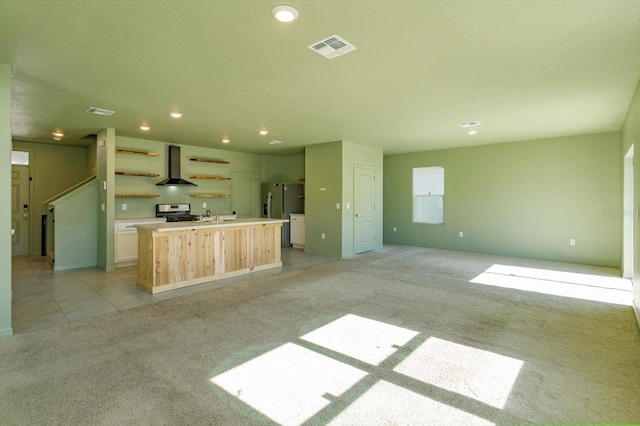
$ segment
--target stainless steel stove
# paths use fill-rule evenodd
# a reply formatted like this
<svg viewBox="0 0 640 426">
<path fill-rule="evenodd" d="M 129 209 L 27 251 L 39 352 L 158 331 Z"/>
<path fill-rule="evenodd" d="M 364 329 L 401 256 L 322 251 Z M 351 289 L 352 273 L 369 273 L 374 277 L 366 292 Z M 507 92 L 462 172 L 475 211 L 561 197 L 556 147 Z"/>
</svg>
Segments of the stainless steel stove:
<svg viewBox="0 0 640 426">
<path fill-rule="evenodd" d="M 167 222 L 174 222 L 193 221 L 198 220 L 199 216 L 190 214 L 190 204 L 186 203 L 184 204 L 156 204 L 156 217 L 165 217 Z"/>
</svg>

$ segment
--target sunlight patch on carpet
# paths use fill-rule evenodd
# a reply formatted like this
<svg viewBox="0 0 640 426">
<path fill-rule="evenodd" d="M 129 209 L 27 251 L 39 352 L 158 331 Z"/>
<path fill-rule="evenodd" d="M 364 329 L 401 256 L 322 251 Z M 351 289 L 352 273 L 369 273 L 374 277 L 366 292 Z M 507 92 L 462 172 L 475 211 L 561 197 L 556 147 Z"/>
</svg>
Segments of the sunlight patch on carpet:
<svg viewBox="0 0 640 426">
<path fill-rule="evenodd" d="M 378 365 L 397 351 L 398 347 L 402 346 L 419 334 L 418 332 L 351 314 L 348 314 L 324 326 L 302 336 L 302 339 L 372 365 Z"/>
<path fill-rule="evenodd" d="M 622 278 L 530 268 L 503 265 L 495 264 L 471 280 L 471 283 L 558 296 L 627 306 L 631 306 L 633 298 L 633 292 L 630 280 Z"/>
<path fill-rule="evenodd" d="M 386 381 L 379 381 L 331 421 L 327 426 L 380 425 L 417 425 L 424 424 L 427 419 L 442 419 L 442 424 L 453 425 L 494 425 L 487 420 L 446 404 L 418 394 L 409 390 Z"/>
<path fill-rule="evenodd" d="M 424 382 L 468 397 L 498 408 L 503 409 L 508 399 L 524 361 L 491 352 L 459 344 L 433 337 L 430 337 L 398 365 L 394 371 Z"/>
<path fill-rule="evenodd" d="M 287 343 L 210 379 L 215 384 L 276 422 L 283 425 L 304 423 L 331 402 L 323 395 L 328 394 L 338 397 L 368 374 L 363 371 L 292 343 Z"/>
</svg>

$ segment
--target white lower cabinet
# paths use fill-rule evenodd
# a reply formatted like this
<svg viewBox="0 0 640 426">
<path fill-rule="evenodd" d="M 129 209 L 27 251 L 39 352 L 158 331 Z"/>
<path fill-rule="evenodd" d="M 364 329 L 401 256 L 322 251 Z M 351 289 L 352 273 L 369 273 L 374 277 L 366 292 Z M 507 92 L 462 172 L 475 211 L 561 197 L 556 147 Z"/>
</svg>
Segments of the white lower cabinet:
<svg viewBox="0 0 640 426">
<path fill-rule="evenodd" d="M 137 243 L 138 239 L 137 232 L 117 232 L 115 236 L 115 263 L 119 263 L 131 261 L 137 261 L 138 257 L 138 250 Z"/>
<path fill-rule="evenodd" d="M 143 219 L 141 220 L 129 220 L 115 221 L 115 252 L 114 261 L 116 267 L 123 266 L 131 266 L 138 262 L 138 239 L 137 230 L 134 225 L 153 222 L 162 222 L 166 219 Z"/>
<path fill-rule="evenodd" d="M 290 214 L 290 239 L 291 243 L 294 248 L 304 248 L 305 244 L 305 214 Z"/>
</svg>

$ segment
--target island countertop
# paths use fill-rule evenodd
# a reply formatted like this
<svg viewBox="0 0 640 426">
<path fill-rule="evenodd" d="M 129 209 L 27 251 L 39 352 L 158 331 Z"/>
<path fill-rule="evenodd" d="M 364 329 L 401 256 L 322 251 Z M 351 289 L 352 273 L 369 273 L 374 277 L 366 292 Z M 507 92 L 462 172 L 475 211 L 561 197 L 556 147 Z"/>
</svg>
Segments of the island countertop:
<svg viewBox="0 0 640 426">
<path fill-rule="evenodd" d="M 144 223 L 133 225 L 133 227 L 144 230 L 158 232 L 179 231 L 197 229 L 224 227 L 230 227 L 242 225 L 257 225 L 289 222 L 289 219 L 250 218 L 239 218 L 241 219 L 223 220 L 217 221 L 213 220 L 176 222 L 162 222 Z"/>
</svg>

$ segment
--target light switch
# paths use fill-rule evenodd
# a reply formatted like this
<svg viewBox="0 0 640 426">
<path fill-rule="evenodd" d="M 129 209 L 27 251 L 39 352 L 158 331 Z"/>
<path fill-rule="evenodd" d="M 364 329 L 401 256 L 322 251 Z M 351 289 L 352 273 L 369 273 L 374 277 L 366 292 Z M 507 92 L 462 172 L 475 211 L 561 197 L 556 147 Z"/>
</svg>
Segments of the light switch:
<svg viewBox="0 0 640 426">
<path fill-rule="evenodd" d="M 339 211 L 340 207 L 340 203 L 336 203 L 336 209 L 338 209 Z"/>
<path fill-rule="evenodd" d="M 128 207 L 126 203 L 123 203 L 122 206 L 122 210 L 127 210 L 127 206 Z"/>
<path fill-rule="evenodd" d="M 348 201 L 346 204 L 346 209 L 349 210 L 350 208 L 350 204 Z"/>
</svg>

